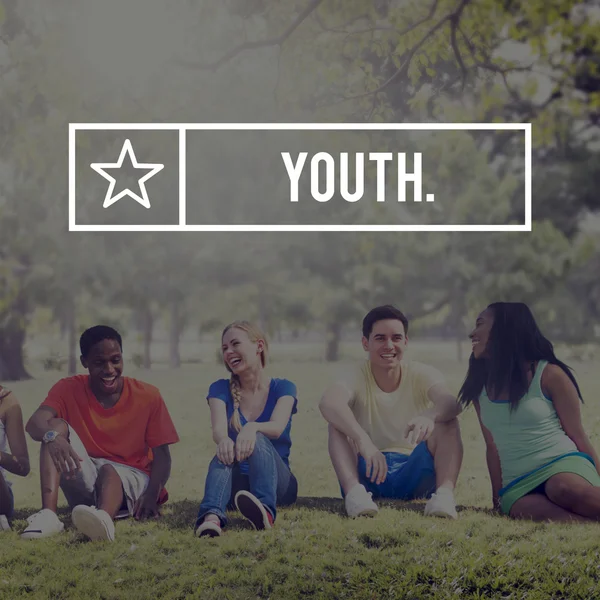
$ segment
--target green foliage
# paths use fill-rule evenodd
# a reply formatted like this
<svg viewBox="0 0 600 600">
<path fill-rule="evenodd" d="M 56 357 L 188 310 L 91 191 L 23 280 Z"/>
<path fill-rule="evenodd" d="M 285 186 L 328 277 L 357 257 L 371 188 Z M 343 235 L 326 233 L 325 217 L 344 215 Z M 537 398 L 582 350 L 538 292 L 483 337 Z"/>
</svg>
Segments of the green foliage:
<svg viewBox="0 0 600 600">
<path fill-rule="evenodd" d="M 144 364 L 144 358 L 142 354 L 136 352 L 132 354 L 132 355 L 129 359 L 131 362 L 135 367 L 135 368 L 139 369 L 143 368 Z"/>
<path fill-rule="evenodd" d="M 394 301 L 418 318 L 430 318 L 459 335 L 465 319 L 483 303 L 500 298 L 521 298 L 541 308 L 572 272 L 578 289 L 597 294 L 593 269 L 577 262 L 575 242 L 585 210 L 598 210 L 596 131 L 586 126 L 598 111 L 598 24 L 591 19 L 578 20 L 575 1 L 500 3 L 490 0 L 463 3 L 452 0 L 363 3 L 358 0 L 324 0 L 279 44 L 241 51 L 213 72 L 193 65 L 220 59 L 245 39 L 269 39 L 281 35 L 309 3 L 285 0 L 253 2 L 240 11 L 230 3 L 188 3 L 171 9 L 174 22 L 182 23 L 178 58 L 164 70 L 165 84 L 160 90 L 152 73 L 138 80 L 140 68 L 94 72 L 89 54 L 73 52 L 79 42 L 68 21 L 85 15 L 60 2 L 52 9 L 66 18 L 48 19 L 42 2 L 39 15 L 23 5 L 0 3 L 0 18 L 31 35 L 7 37 L 7 72 L 2 71 L 2 142 L 0 156 L 12 175 L 2 180 L 0 234 L 0 323 L 24 331 L 36 306 L 50 307 L 62 329 L 70 326 L 74 310 L 76 326 L 118 313 L 117 327 L 151 334 L 156 322 L 173 320 L 173 343 L 188 328 L 209 333 L 237 317 L 254 318 L 273 335 L 282 330 L 318 329 L 336 337 L 345 325 L 355 325 L 374 302 Z M 169 234 L 66 234 L 67 122 L 72 121 L 236 121 L 242 116 L 259 121 L 520 121 L 533 122 L 534 162 L 534 232 L 490 235 L 469 234 L 196 236 Z M 436 204 L 398 211 L 396 206 L 374 207 L 366 202 L 330 212 L 331 223 L 343 216 L 352 222 L 517 222 L 523 220 L 523 138 L 460 132 L 440 138 L 412 138 L 405 149 L 423 151 L 427 191 L 436 193 Z M 252 139 L 239 136 L 235 144 L 223 143 L 191 170 L 190 191 L 224 202 L 206 206 L 211 218 L 246 222 L 265 215 L 284 222 L 290 215 L 272 201 L 286 192 L 274 164 L 262 160 Z M 308 149 L 326 145 L 333 152 L 369 147 L 396 151 L 397 140 L 376 134 L 336 137 L 324 132 Z M 235 150 L 244 151 L 245 166 L 223 178 L 222 189 L 204 189 L 204 182 Z M 110 151 L 116 142 L 82 133 L 76 149 L 86 165 L 100 151 Z M 300 148 L 305 140 L 296 135 L 285 138 L 292 148 Z M 123 65 L 133 65 L 131 55 L 123 53 Z M 595 304 L 575 299 L 593 313 Z M 90 190 L 91 203 L 101 191 Z M 250 184 L 257 197 L 246 196 Z"/>
<path fill-rule="evenodd" d="M 46 371 L 53 371 L 64 372 L 65 368 L 67 364 L 67 360 L 61 353 L 56 351 L 52 351 L 45 357 L 42 360 L 43 369 Z"/>
</svg>

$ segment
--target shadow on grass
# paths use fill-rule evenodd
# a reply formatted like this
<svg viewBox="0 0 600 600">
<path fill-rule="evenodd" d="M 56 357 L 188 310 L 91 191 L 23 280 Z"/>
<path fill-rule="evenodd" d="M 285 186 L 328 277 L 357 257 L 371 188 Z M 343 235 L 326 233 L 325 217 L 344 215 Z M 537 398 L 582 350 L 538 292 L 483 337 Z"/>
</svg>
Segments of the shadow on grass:
<svg viewBox="0 0 600 600">
<path fill-rule="evenodd" d="M 327 512 L 344 516 L 346 515 L 342 498 L 326 497 L 299 497 L 294 506 Z M 426 500 L 418 501 L 406 501 L 380 498 L 375 500 L 379 508 L 388 508 L 414 512 L 419 514 L 423 513 Z M 496 514 L 490 509 L 470 506 L 456 505 L 459 512 L 466 511 L 490 515 Z"/>
<path fill-rule="evenodd" d="M 158 522 L 163 528 L 181 531 L 194 531 L 199 505 L 198 501 L 185 499 L 178 501 L 168 502 L 161 510 L 162 517 Z M 332 497 L 299 497 L 293 506 L 278 509 L 284 511 L 298 509 L 305 509 L 338 515 L 345 518 L 346 514 L 342 498 Z M 380 508 L 389 508 L 404 511 L 408 511 L 422 515 L 425 501 L 407 501 L 383 499 L 378 499 L 377 503 Z M 229 520 L 228 529 L 239 530 L 253 530 L 252 525 L 238 513 L 230 510 L 227 515 Z M 17 509 L 11 521 L 21 530 L 26 527 L 26 518 L 36 511 L 32 509 Z M 68 507 L 59 507 L 58 516 L 64 524 L 66 529 L 72 528 L 71 511 Z M 459 513 L 464 511 L 493 516 L 494 514 L 490 509 L 461 505 L 457 506 Z"/>
<path fill-rule="evenodd" d="M 185 500 L 169 502 L 161 510 L 162 517 L 159 521 L 164 528 L 182 531 L 194 531 L 199 507 L 199 501 L 185 499 Z M 253 530 L 253 526 L 237 512 L 227 511 L 228 524 L 226 528 L 236 530 Z"/>
<path fill-rule="evenodd" d="M 161 522 L 165 528 L 180 530 L 193 530 L 199 507 L 198 501 L 186 500 L 171 502 L 164 507 Z M 294 505 L 277 510 L 284 511 L 299 509 L 305 509 L 338 515 L 345 518 L 346 514 L 342 498 L 332 497 L 299 497 Z M 425 501 L 380 500 L 376 501 L 380 508 L 388 508 L 416 513 L 422 515 L 424 509 Z M 233 529 L 253 529 L 250 524 L 236 512 L 227 512 L 229 521 L 228 528 Z M 491 515 L 495 514 L 489 509 L 460 505 L 456 507 L 459 512 L 466 511 L 480 514 Z"/>
</svg>

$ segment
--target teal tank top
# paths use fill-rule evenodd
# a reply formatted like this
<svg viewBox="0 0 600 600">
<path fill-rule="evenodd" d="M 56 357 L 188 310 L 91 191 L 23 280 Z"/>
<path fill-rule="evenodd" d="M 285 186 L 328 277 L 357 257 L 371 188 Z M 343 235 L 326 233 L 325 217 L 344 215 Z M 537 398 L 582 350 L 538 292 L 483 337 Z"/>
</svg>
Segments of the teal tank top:
<svg viewBox="0 0 600 600">
<path fill-rule="evenodd" d="M 516 479 L 544 466 L 548 463 L 566 454 L 578 451 L 576 445 L 564 432 L 552 401 L 543 394 L 541 387 L 541 378 L 548 361 L 540 361 L 527 392 L 521 399 L 517 408 L 511 414 L 509 401 L 501 399 L 490 400 L 484 386 L 479 398 L 481 419 L 484 425 L 491 433 L 498 451 L 502 470 L 502 484 L 504 488 Z"/>
</svg>

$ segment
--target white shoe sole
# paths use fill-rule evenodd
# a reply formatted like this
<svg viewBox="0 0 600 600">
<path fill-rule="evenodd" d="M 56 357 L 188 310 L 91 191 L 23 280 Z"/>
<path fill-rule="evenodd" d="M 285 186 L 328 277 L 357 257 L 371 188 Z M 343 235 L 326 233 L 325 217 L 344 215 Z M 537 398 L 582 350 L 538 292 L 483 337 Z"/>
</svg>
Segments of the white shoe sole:
<svg viewBox="0 0 600 600">
<path fill-rule="evenodd" d="M 221 535 L 222 531 L 221 527 L 214 522 L 210 521 L 205 521 L 196 529 L 195 533 L 196 537 L 217 537 Z"/>
<path fill-rule="evenodd" d="M 374 506 L 370 507 L 366 506 L 366 507 L 362 509 L 355 513 L 349 513 L 346 509 L 346 514 L 352 519 L 356 519 L 359 517 L 374 517 L 379 511 L 379 506 Z"/>
<path fill-rule="evenodd" d="M 379 511 L 378 507 L 373 507 L 375 508 L 365 508 L 354 514 L 351 514 L 347 513 L 349 518 L 370 517 L 374 517 Z"/>
<path fill-rule="evenodd" d="M 61 521 L 59 529 L 47 532 L 43 532 L 39 530 L 30 530 L 26 529 L 21 535 L 21 539 L 27 539 L 25 540 L 33 539 L 37 539 L 54 536 L 60 533 L 64 530 L 64 525 Z"/>
<path fill-rule="evenodd" d="M 423 512 L 425 516 L 430 516 L 442 518 L 453 519 L 457 519 L 457 513 L 450 513 L 446 511 L 439 509 L 437 510 L 432 510 Z"/>
<path fill-rule="evenodd" d="M 72 520 L 73 524 L 79 532 L 85 535 L 93 541 L 98 541 L 102 540 L 109 541 L 114 541 L 114 533 L 110 531 L 106 525 L 99 517 L 96 510 L 87 506 L 80 505 L 75 507 L 72 512 Z"/>
</svg>

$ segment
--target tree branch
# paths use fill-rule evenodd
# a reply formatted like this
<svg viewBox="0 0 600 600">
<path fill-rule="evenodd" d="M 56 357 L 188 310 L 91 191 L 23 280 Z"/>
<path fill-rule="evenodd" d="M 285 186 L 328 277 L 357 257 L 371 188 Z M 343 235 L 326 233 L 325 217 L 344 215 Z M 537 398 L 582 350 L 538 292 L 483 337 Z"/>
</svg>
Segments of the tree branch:
<svg viewBox="0 0 600 600">
<path fill-rule="evenodd" d="M 406 59 L 394 73 L 383 83 L 375 89 L 370 91 L 350 96 L 345 96 L 333 104 L 338 104 L 346 101 L 360 99 L 370 96 L 374 94 L 376 95 L 383 91 L 388 87 L 401 75 L 407 70 L 413 57 L 417 52 L 431 36 L 448 22 L 460 15 L 470 0 L 462 0 L 457 9 L 443 18 L 426 33 L 410 51 Z M 435 0 L 431 8 L 429 15 L 423 21 L 429 20 L 437 8 L 438 0 Z M 410 27 L 412 28 L 416 26 L 416 25 Z"/>
<path fill-rule="evenodd" d="M 323 31 L 331 33 L 341 33 L 349 35 L 355 33 L 361 32 L 361 30 L 355 31 L 350 31 L 346 28 L 354 23 L 368 17 L 368 15 L 364 14 L 358 16 L 353 19 L 347 23 L 342 27 L 331 27 L 326 24 L 321 16 L 318 11 L 314 11 L 314 17 L 317 23 Z"/>
<path fill-rule="evenodd" d="M 426 16 L 420 19 L 408 26 L 404 29 L 399 31 L 392 25 L 375 25 L 351 31 L 347 29 L 349 25 L 361 19 L 364 15 L 360 16 L 344 26 L 344 28 L 329 27 L 325 24 L 320 16 L 315 11 L 315 18 L 323 30 L 329 32 L 346 34 L 346 38 L 353 35 L 357 35 L 379 31 L 387 31 L 394 32 L 401 37 L 412 31 L 424 23 L 432 19 L 437 9 L 440 0 L 434 0 L 429 12 Z"/>
<path fill-rule="evenodd" d="M 451 27 L 451 34 L 450 32 L 451 43 L 456 59 L 460 67 L 462 75 L 462 84 L 461 89 L 463 92 L 465 86 L 468 73 L 459 49 L 456 35 L 460 22 L 461 15 L 465 7 L 469 0 L 463 0 L 450 19 Z"/>
<path fill-rule="evenodd" d="M 305 9 L 300 13 L 283 33 L 277 37 L 263 40 L 246 42 L 235 47 L 215 61 L 207 63 L 201 63 L 179 59 L 176 61 L 179 65 L 198 70 L 207 70 L 215 72 L 222 66 L 246 50 L 252 50 L 274 46 L 281 46 L 306 19 L 324 0 L 310 0 Z"/>
<path fill-rule="evenodd" d="M 461 91 L 464 91 L 468 74 L 467 69 L 462 58 L 458 45 L 456 36 L 458 24 L 458 18 L 454 17 L 451 21 L 451 44 L 457 61 L 460 67 L 462 75 L 462 80 Z"/>
</svg>

